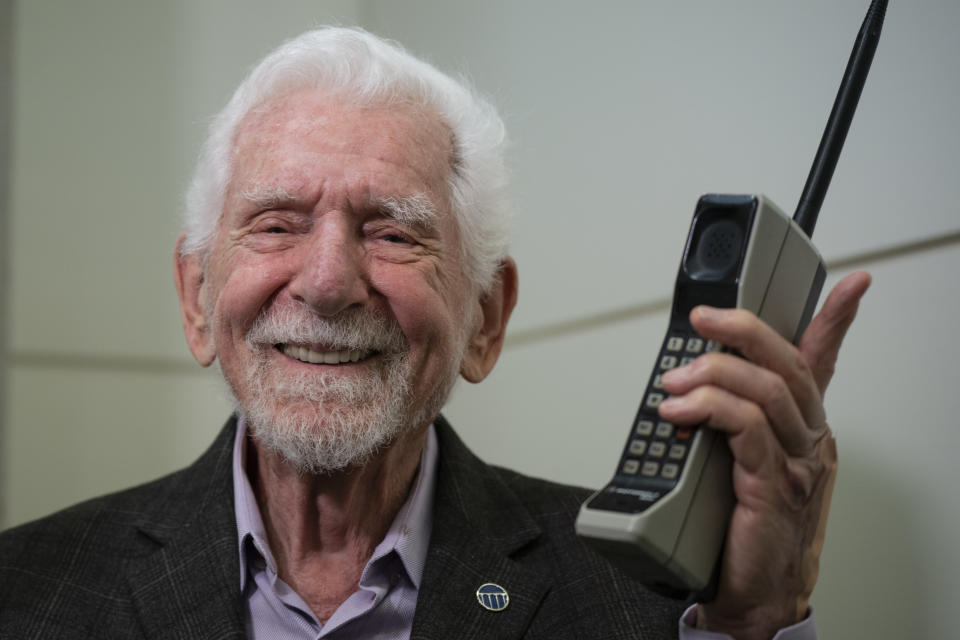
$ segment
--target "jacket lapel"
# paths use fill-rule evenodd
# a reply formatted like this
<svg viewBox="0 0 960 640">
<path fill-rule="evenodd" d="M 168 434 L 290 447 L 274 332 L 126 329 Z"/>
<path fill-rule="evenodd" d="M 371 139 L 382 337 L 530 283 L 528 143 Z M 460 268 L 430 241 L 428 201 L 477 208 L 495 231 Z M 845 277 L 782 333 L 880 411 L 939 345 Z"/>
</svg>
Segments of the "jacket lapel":
<svg viewBox="0 0 960 640">
<path fill-rule="evenodd" d="M 457 638 L 464 640 L 475 638 L 517 638 L 522 636 L 550 586 L 546 577 L 520 566 L 512 556 L 538 538 L 541 530 L 507 485 L 503 483 L 493 470 L 473 455 L 458 438 L 443 418 L 435 421 L 440 449 L 433 524 L 427 562 L 420 588 L 411 639 Z M 503 611 L 488 611 L 480 605 L 476 594 L 478 587 L 489 582 L 503 587 L 509 595 L 509 605 Z"/>
<path fill-rule="evenodd" d="M 165 494 L 159 497 L 136 525 L 139 533 L 153 543 L 151 552 L 131 562 L 127 577 L 135 607 L 147 638 L 245 638 L 232 481 L 232 450 L 236 421 L 230 419 L 211 448 L 195 463 L 180 473 Z"/>
<path fill-rule="evenodd" d="M 433 522 L 428 558 L 420 588 L 411 639 L 457 638 L 461 640 L 521 637 L 550 587 L 548 578 L 521 566 L 512 558 L 541 535 L 540 529 L 508 486 L 486 465 L 469 451 L 441 416 L 436 422 L 440 450 Z M 171 638 L 245 638 L 243 606 L 239 586 L 239 568 L 232 482 L 232 449 L 236 423 L 231 418 L 209 450 L 196 463 L 184 470 L 136 524 L 139 535 L 145 538 L 151 551 L 129 563 L 127 579 L 145 637 L 159 640 Z M 481 606 L 475 592 L 484 583 L 496 583 L 509 594 L 509 605 L 502 611 L 488 611 Z"/>
</svg>

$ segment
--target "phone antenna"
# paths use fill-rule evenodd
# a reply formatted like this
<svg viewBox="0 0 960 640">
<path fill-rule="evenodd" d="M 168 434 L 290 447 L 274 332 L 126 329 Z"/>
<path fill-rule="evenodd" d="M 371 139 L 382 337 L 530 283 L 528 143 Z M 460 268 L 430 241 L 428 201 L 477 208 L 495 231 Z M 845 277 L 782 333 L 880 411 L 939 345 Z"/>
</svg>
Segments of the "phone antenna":
<svg viewBox="0 0 960 640">
<path fill-rule="evenodd" d="M 874 0 L 869 8 L 856 40 L 827 123 L 793 219 L 807 235 L 811 238 L 824 199 L 869 71 L 879 39 L 888 0 Z"/>
</svg>

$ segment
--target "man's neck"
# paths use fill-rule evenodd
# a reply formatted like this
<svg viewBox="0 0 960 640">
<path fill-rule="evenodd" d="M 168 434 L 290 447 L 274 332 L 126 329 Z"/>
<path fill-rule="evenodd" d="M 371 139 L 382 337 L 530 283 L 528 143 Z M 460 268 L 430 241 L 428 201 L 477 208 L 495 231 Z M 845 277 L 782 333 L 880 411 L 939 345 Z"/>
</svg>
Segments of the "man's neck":
<svg viewBox="0 0 960 640">
<path fill-rule="evenodd" d="M 247 470 L 256 497 L 280 578 L 299 594 L 322 622 L 326 621 L 333 613 L 356 589 L 365 565 L 384 536 L 406 499 L 417 471 L 427 432 L 427 425 L 404 436 L 392 445 L 374 456 L 364 465 L 333 474 L 320 476 L 298 472 L 275 453 L 264 449 L 253 439 L 249 440 Z"/>
</svg>

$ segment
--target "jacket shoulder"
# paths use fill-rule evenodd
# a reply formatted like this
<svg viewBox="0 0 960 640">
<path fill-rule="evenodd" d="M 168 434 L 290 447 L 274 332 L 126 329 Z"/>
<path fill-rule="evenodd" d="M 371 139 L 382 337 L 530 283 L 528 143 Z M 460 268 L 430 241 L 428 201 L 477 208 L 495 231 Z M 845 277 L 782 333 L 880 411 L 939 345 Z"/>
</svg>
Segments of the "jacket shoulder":
<svg viewBox="0 0 960 640">
<path fill-rule="evenodd" d="M 131 577 L 145 584 L 150 578 L 139 575 L 171 541 L 203 539 L 213 528 L 220 537 L 229 536 L 228 526 L 233 519 L 231 457 L 233 430 L 231 420 L 208 451 L 191 466 L 141 485 L 86 501 L 53 514 L 0 533 L 0 637 L 40 637 L 38 629 L 100 629 L 112 637 L 127 637 L 136 626 L 130 582 Z"/>
<path fill-rule="evenodd" d="M 491 465 L 491 470 L 512 493 L 535 520 L 542 525 L 552 523 L 571 532 L 581 504 L 592 494 L 593 490 L 577 486 L 565 484 L 526 475 L 511 469 Z"/>
<path fill-rule="evenodd" d="M 0 603 L 7 589 L 21 589 L 25 584 L 59 580 L 67 568 L 82 564 L 88 574 L 93 571 L 98 577 L 89 583 L 95 591 L 109 592 L 113 576 L 119 575 L 119 567 L 127 559 L 151 552 L 156 548 L 150 539 L 137 533 L 137 526 L 147 517 L 144 508 L 160 500 L 182 472 L 178 472 L 136 487 L 88 500 L 34 521 L 23 524 L 0 533 L 0 576 L 7 576 L 0 580 Z"/>
<path fill-rule="evenodd" d="M 140 508 L 162 493 L 164 485 L 172 480 L 168 477 L 136 488 L 90 500 L 40 519 L 0 533 L 0 637 L 58 637 L 70 628 L 81 637 L 99 632 L 136 638 L 136 617 L 126 578 L 130 563 L 155 551 L 157 547 L 150 538 L 139 533 L 135 525 L 141 517 Z"/>
</svg>

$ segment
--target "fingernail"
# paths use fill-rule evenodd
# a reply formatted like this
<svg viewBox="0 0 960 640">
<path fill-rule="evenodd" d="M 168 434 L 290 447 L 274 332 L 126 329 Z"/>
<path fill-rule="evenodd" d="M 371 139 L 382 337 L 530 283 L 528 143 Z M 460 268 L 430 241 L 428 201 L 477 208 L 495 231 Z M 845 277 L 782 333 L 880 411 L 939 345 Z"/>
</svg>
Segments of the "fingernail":
<svg viewBox="0 0 960 640">
<path fill-rule="evenodd" d="M 703 305 L 701 305 L 694 308 L 694 312 L 702 318 L 707 320 L 715 318 L 719 315 L 719 311 L 715 308 Z"/>
<path fill-rule="evenodd" d="M 683 372 L 687 366 L 682 367 L 676 368 L 669 370 L 662 375 L 662 381 L 669 384 L 677 381 L 683 377 Z"/>
</svg>

